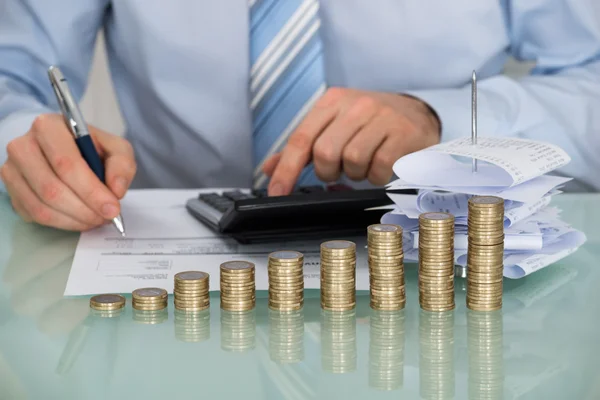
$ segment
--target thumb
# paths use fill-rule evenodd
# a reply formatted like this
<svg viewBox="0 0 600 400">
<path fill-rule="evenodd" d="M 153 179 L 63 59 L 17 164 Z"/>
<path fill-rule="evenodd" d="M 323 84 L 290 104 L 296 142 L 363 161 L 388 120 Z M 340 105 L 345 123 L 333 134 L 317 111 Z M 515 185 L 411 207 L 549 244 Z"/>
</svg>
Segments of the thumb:
<svg viewBox="0 0 600 400">
<path fill-rule="evenodd" d="M 90 126 L 90 133 L 97 148 L 98 153 L 104 162 L 106 186 L 114 193 L 117 198 L 122 199 L 130 186 L 136 173 L 137 168 L 133 149 L 130 143 L 122 137 L 116 136 Z"/>
</svg>

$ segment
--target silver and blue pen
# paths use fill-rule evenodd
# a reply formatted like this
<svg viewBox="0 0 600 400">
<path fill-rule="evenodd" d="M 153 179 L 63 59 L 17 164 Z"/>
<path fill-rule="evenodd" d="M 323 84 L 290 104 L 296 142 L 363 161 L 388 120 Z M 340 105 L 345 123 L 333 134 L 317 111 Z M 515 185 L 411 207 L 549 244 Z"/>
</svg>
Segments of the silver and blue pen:
<svg viewBox="0 0 600 400">
<path fill-rule="evenodd" d="M 72 133 L 83 158 L 101 182 L 105 183 L 105 172 L 103 163 L 98 154 L 91 138 L 87 125 L 79 108 L 62 73 L 58 67 L 51 66 L 48 71 L 49 78 L 55 93 L 67 126 Z M 113 224 L 122 236 L 125 237 L 125 229 L 122 216 L 120 214 L 112 220 Z"/>
</svg>

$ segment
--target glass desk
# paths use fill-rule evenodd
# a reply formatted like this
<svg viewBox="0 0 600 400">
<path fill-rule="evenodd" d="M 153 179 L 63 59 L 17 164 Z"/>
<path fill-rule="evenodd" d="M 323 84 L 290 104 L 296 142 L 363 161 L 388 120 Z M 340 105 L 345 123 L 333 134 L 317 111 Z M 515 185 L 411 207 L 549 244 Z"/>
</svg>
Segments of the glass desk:
<svg viewBox="0 0 600 400">
<path fill-rule="evenodd" d="M 457 280 L 456 311 L 442 314 L 421 312 L 418 303 L 416 264 L 406 264 L 407 308 L 399 313 L 379 313 L 369 310 L 368 292 L 359 292 L 356 311 L 343 314 L 322 313 L 319 307 L 319 291 L 306 291 L 304 310 L 293 314 L 281 314 L 268 311 L 266 292 L 259 292 L 255 312 L 239 315 L 220 312 L 218 293 L 212 294 L 210 310 L 191 319 L 175 312 L 171 297 L 167 312 L 149 316 L 135 315 L 129 302 L 122 314 L 108 318 L 90 312 L 88 298 L 62 298 L 78 236 L 20 222 L 9 206 L 7 198 L 0 196 L 0 399 L 162 399 L 166 398 L 283 399 L 600 399 L 600 195 L 560 195 L 552 202 L 563 209 L 563 218 L 588 235 L 588 241 L 579 251 L 554 265 L 518 281 L 505 280 L 504 309 L 495 313 L 471 313 L 465 307 L 464 280 Z M 150 286 L 152 282 L 141 282 L 139 286 Z"/>
</svg>

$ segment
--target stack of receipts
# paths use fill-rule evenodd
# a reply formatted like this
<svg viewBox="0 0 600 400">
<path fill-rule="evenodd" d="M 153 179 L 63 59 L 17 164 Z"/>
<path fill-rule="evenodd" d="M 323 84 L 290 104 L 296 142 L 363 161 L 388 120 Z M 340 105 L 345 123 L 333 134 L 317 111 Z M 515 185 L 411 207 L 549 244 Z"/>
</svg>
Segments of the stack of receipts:
<svg viewBox="0 0 600 400">
<path fill-rule="evenodd" d="M 548 174 L 570 162 L 569 156 L 557 146 L 529 140 L 513 138 L 479 138 L 477 144 L 473 145 L 470 139 L 459 139 L 434 146 L 401 158 L 394 164 L 394 172 L 398 179 L 388 185 L 389 196 L 394 203 L 392 210 L 382 217 L 382 223 L 391 223 L 401 225 L 405 233 L 404 244 L 406 261 L 418 261 L 418 217 L 420 213 L 436 211 L 448 212 L 456 216 L 455 237 L 455 261 L 457 265 L 466 266 L 467 254 L 467 223 L 468 199 L 474 195 L 491 195 L 505 199 L 505 230 L 504 275 L 509 278 L 520 278 L 547 266 L 569 255 L 586 241 L 585 234 L 576 230 L 560 219 L 560 210 L 550 205 L 552 197 L 561 193 L 560 188 L 571 179 Z M 396 194 L 392 192 L 399 189 L 418 189 L 418 195 Z M 477 160 L 476 172 L 473 171 L 473 160 Z"/>
</svg>

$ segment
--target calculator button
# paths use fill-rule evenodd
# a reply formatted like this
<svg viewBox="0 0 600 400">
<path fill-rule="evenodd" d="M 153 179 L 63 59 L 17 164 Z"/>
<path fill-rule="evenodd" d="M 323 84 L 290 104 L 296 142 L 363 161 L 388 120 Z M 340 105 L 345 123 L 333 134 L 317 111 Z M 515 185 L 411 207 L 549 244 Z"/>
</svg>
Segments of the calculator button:
<svg viewBox="0 0 600 400">
<path fill-rule="evenodd" d="M 252 195 L 257 198 L 263 198 L 268 197 L 268 193 L 267 189 L 255 189 L 252 191 Z"/>
<path fill-rule="evenodd" d="M 252 197 L 240 191 L 231 191 L 229 192 L 225 192 L 223 193 L 223 197 L 225 197 L 233 201 L 248 199 Z"/>
</svg>

